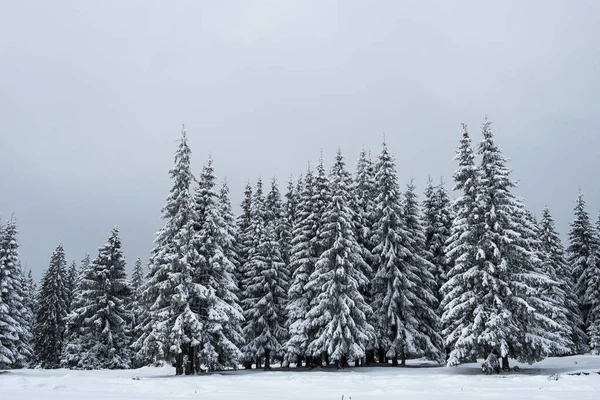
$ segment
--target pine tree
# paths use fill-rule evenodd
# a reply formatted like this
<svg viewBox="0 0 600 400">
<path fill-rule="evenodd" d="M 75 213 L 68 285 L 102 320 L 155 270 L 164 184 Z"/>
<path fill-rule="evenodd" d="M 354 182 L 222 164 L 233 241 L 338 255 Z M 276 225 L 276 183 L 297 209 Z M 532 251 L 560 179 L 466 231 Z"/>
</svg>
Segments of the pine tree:
<svg viewBox="0 0 600 400">
<path fill-rule="evenodd" d="M 425 199 L 423 202 L 423 217 L 425 236 L 425 247 L 430 255 L 429 261 L 432 263 L 434 268 L 430 271 L 434 277 L 436 284 L 436 293 L 439 302 L 442 300 L 441 286 L 446 282 L 448 270 L 449 269 L 445 249 L 446 242 L 450 236 L 452 224 L 452 215 L 449 197 L 442 180 L 435 188 L 430 177 L 425 190 Z"/>
<path fill-rule="evenodd" d="M 135 262 L 134 266 L 130 280 L 129 285 L 133 293 L 138 293 L 141 289 L 144 282 L 144 272 L 141 259 L 137 258 Z"/>
<path fill-rule="evenodd" d="M 290 267 L 292 273 L 288 295 L 288 303 L 286 309 L 287 318 L 286 327 L 289 332 L 289 338 L 285 346 L 286 358 L 288 363 L 295 362 L 298 366 L 302 366 L 302 360 L 307 354 L 307 348 L 309 341 L 309 333 L 305 322 L 310 303 L 314 296 L 313 291 L 307 290 L 306 285 L 314 270 L 314 266 L 317 255 L 315 250 L 316 236 L 316 229 L 319 223 L 316 219 L 317 215 L 313 212 L 314 180 L 312 171 L 308 169 L 300 194 L 297 211 L 297 222 L 294 226 L 291 246 Z"/>
<path fill-rule="evenodd" d="M 79 295 L 75 303 L 76 308 L 69 315 L 69 330 L 67 334 L 69 341 L 66 345 L 64 359 L 68 359 L 68 363 L 72 367 L 80 369 L 117 369 L 130 368 L 130 336 L 129 321 L 131 317 L 127 309 L 131 290 L 128 285 L 125 261 L 122 252 L 118 229 L 113 228 L 107 244 L 100 248 L 97 256 L 82 276 Z M 80 328 L 75 331 L 71 327 Z"/>
<path fill-rule="evenodd" d="M 224 239 L 224 252 L 226 256 L 234 266 L 233 276 L 236 286 L 236 294 L 238 297 L 238 301 L 241 293 L 239 280 L 240 276 L 241 261 L 239 254 L 239 234 L 234 214 L 233 213 L 231 204 L 229 187 L 226 180 L 223 180 L 219 194 L 219 200 L 222 218 L 225 226 Z"/>
<path fill-rule="evenodd" d="M 588 317 L 589 326 L 587 331 L 590 339 L 590 347 L 594 354 L 600 354 L 600 263 L 600 247 L 596 248 L 597 256 L 596 268 L 591 270 L 588 282 L 589 286 L 586 292 L 586 297 L 592 300 L 590 306 Z M 596 226 L 596 237 L 598 241 L 600 238 L 600 216 L 599 214 Z"/>
<path fill-rule="evenodd" d="M 560 311 L 551 317 L 560 325 L 559 332 L 569 341 L 568 345 L 570 354 L 580 354 L 587 351 L 587 336 L 581 328 L 583 324 L 574 288 L 574 284 L 565 258 L 564 251 L 559 235 L 555 227 L 555 222 L 549 210 L 546 206 L 543 211 L 537 232 L 541 247 L 540 250 L 541 267 L 545 274 L 557 283 L 551 286 L 546 292 L 549 296 L 548 300 L 553 302 Z"/>
<path fill-rule="evenodd" d="M 473 169 L 472 153 L 468 136 L 465 130 L 459 151 L 459 169 L 455 175 L 457 186 L 465 192 L 460 201 L 451 239 L 449 255 L 455 264 L 450 273 L 450 279 L 443 289 L 445 293 L 443 318 L 446 328 L 446 345 L 451 348 L 448 364 L 455 365 L 463 361 L 492 354 L 502 357 L 502 369 L 508 369 L 508 357 L 512 356 L 523 362 L 534 362 L 557 350 L 555 345 L 561 338 L 556 334 L 557 324 L 547 316 L 553 305 L 542 298 L 543 290 L 555 283 L 541 272 L 535 253 L 535 229 L 522 202 L 512 194 L 511 190 L 515 185 L 510 179 L 506 160 L 494 140 L 487 118 L 482 127 L 483 139 L 477 152 L 481 155 L 481 165 L 477 173 Z M 466 234 L 460 231 L 465 227 L 469 229 Z"/>
<path fill-rule="evenodd" d="M 195 339 L 197 346 L 190 346 L 190 354 L 191 364 L 189 368 L 196 372 L 200 370 L 200 365 L 205 365 L 209 371 L 220 370 L 226 367 L 236 367 L 241 355 L 238 345 L 243 341 L 241 326 L 243 318 L 236 294 L 237 288 L 234 275 L 236 266 L 228 256 L 227 249 L 232 243 L 222 212 L 219 196 L 216 190 L 216 181 L 211 159 L 209 159 L 203 170 L 194 199 L 194 236 L 192 243 L 198 255 L 197 262 L 193 267 L 194 272 L 193 281 L 199 288 L 192 309 L 203 323 L 201 335 Z"/>
<path fill-rule="evenodd" d="M 428 356 L 436 360 L 439 356 L 432 351 L 438 338 L 432 343 L 427 322 L 432 316 L 424 300 L 431 301 L 420 293 L 431 294 L 431 290 L 423 279 L 427 277 L 422 270 L 426 266 L 420 255 L 416 254 L 418 239 L 424 240 L 422 233 L 418 234 L 418 224 L 413 195 L 404 207 L 411 212 L 405 219 L 400 190 L 398 185 L 394 159 L 384 142 L 382 151 L 375 165 L 376 174 L 375 178 L 378 196 L 375 200 L 375 222 L 374 237 L 376 245 L 374 249 L 376 272 L 373 282 L 374 294 L 373 305 L 380 353 L 379 358 L 381 362 L 386 358 L 391 358 L 395 366 L 400 358 L 403 365 L 407 357 Z M 412 232 L 407 229 L 410 223 Z"/>
<path fill-rule="evenodd" d="M 130 301 L 128 308 L 131 318 L 130 329 L 133 344 L 137 341 L 141 334 L 138 328 L 147 315 L 147 308 L 142 297 L 142 290 L 145 279 L 141 258 L 137 258 L 129 281 L 129 286 L 131 290 Z M 131 366 L 134 368 L 144 366 L 149 360 L 139 359 L 136 354 L 136 350 L 135 346 L 131 346 L 133 352 Z"/>
<path fill-rule="evenodd" d="M 586 203 L 581 192 L 577 199 L 574 211 L 575 217 L 571 224 L 571 229 L 569 233 L 569 245 L 567 251 L 567 261 L 571 265 L 573 278 L 584 323 L 584 329 L 588 330 L 594 316 L 590 317 L 590 312 L 598 300 L 594 295 L 598 282 L 599 268 L 600 262 L 598 253 L 599 247 L 598 239 L 586 208 Z"/>
<path fill-rule="evenodd" d="M 67 296 L 67 305 L 70 312 L 72 309 L 72 304 L 77 288 L 76 289 L 78 278 L 78 270 L 77 265 L 75 261 L 73 261 L 70 266 L 67 272 L 66 290 Z"/>
<path fill-rule="evenodd" d="M 425 234 L 422 226 L 416 189 L 412 179 L 405 193 L 403 205 L 403 216 L 407 237 L 406 245 L 409 249 L 410 258 L 406 261 L 414 268 L 414 273 L 419 280 L 412 282 L 417 287 L 414 291 L 415 300 L 413 306 L 418 324 L 416 328 L 422 336 L 416 342 L 419 346 L 414 353 L 405 352 L 401 354 L 403 365 L 405 360 L 403 356 L 407 354 L 415 356 L 423 356 L 436 361 L 441 359 L 442 338 L 439 334 L 440 322 L 437 314 L 438 302 L 436 294 L 437 290 L 437 283 L 432 272 L 436 267 L 428 260 L 432 259 L 432 254 L 427 250 Z"/>
<path fill-rule="evenodd" d="M 9 368 L 20 368 L 26 365 L 27 361 L 31 356 L 30 337 L 31 333 L 28 328 L 29 315 L 28 310 L 24 305 L 25 288 L 23 284 L 23 278 L 19 260 L 16 221 L 12 218 L 4 227 L 0 226 L 0 369 Z"/>
<path fill-rule="evenodd" d="M 237 252 L 239 263 L 239 268 L 236 277 L 240 293 L 244 293 L 245 270 L 244 269 L 248 262 L 250 249 L 252 245 L 251 239 L 253 236 L 251 221 L 252 200 L 253 194 L 252 187 L 249 182 L 245 185 L 244 198 L 241 204 L 242 211 L 237 220 L 237 230 L 238 234 L 237 243 Z"/>
<path fill-rule="evenodd" d="M 143 322 L 142 334 L 133 347 L 139 349 L 138 357 L 158 361 L 163 360 L 175 363 L 177 374 L 184 374 L 184 357 L 190 346 L 196 345 L 198 340 L 202 335 L 203 324 L 197 313 L 192 311 L 193 298 L 200 294 L 201 288 L 193 282 L 194 272 L 192 266 L 197 257 L 191 244 L 193 232 L 193 220 L 192 197 L 189 189 L 193 179 L 190 167 L 190 150 L 184 129 L 170 174 L 173 184 L 165 206 L 162 211 L 165 224 L 155 238 L 155 247 L 151 253 L 148 276 L 143 288 L 143 298 L 149 307 L 149 318 Z"/>
<path fill-rule="evenodd" d="M 374 339 L 374 331 L 366 316 L 372 311 L 360 292 L 360 288 L 367 284 L 367 278 L 362 271 L 367 270 L 369 266 L 363 260 L 360 247 L 355 236 L 354 216 L 351 207 L 351 195 L 348 190 L 352 185 L 352 177 L 346 170 L 343 155 L 339 150 L 330 173 L 330 186 L 331 200 L 326 203 L 320 239 L 324 250 L 321 254 L 305 287 L 317 295 L 311 301 L 310 309 L 306 317 L 309 328 L 316 331 L 315 339 L 310 342 L 307 351 L 314 356 L 325 354 L 328 359 L 336 363 L 338 367 L 343 367 L 349 359 L 360 360 L 364 357 L 368 344 Z"/>
<path fill-rule="evenodd" d="M 282 272 L 285 267 L 281 255 L 279 244 L 277 240 L 275 227 L 265 211 L 262 181 L 259 178 L 252 202 L 250 228 L 253 234 L 249 241 L 253 244 L 249 249 L 249 257 L 245 267 L 243 306 L 246 323 L 244 330 L 246 344 L 243 348 L 245 360 L 256 358 L 258 368 L 261 358 L 265 358 L 265 369 L 269 369 L 271 357 L 281 354 L 286 334 L 285 330 L 281 323 L 283 317 L 286 298 L 284 276 Z"/>
<path fill-rule="evenodd" d="M 35 314 L 36 310 L 35 301 L 35 285 L 30 269 L 26 274 L 19 261 L 20 280 L 22 303 L 21 323 L 23 327 L 24 335 L 20 342 L 21 346 L 19 352 L 23 357 L 23 362 L 18 366 L 29 367 L 34 365 L 33 350 L 33 337 L 35 322 Z"/>
<path fill-rule="evenodd" d="M 43 276 L 37 297 L 38 309 L 36 316 L 36 321 L 34 337 L 34 356 L 38 364 L 43 368 L 50 369 L 59 367 L 61 359 L 66 321 L 69 310 L 66 286 L 68 272 L 63 245 L 59 245 L 52 254 L 49 266 Z"/>
<path fill-rule="evenodd" d="M 374 246 L 375 202 L 376 195 L 375 174 L 374 166 L 366 151 L 363 149 L 360 154 L 357 166 L 354 185 L 353 208 L 355 220 L 356 238 L 361 248 L 362 256 L 369 268 L 363 272 L 367 278 L 368 283 L 360 289 L 363 296 L 368 304 L 372 304 L 373 300 L 373 291 L 371 283 L 375 274 L 373 250 Z M 377 343 L 374 341 L 367 345 L 367 362 L 374 362 L 374 350 Z M 373 315 L 369 315 L 367 318 L 372 325 L 377 325 Z"/>
</svg>

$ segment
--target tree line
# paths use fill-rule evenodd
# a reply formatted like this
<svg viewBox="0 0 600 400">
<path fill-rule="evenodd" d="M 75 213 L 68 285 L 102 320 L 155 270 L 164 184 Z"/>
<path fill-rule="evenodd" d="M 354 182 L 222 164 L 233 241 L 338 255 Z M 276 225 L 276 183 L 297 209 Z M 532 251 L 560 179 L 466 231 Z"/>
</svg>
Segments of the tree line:
<svg viewBox="0 0 600 400">
<path fill-rule="evenodd" d="M 177 375 L 236 368 L 270 368 L 273 362 L 296 367 L 371 365 L 378 363 L 405 365 L 407 359 L 422 357 L 452 366 L 482 358 L 508 371 L 510 358 L 530 363 L 552 356 L 600 351 L 600 221 L 592 223 L 582 194 L 578 195 L 566 251 L 547 207 L 538 219 L 513 192 L 515 185 L 487 118 L 481 127 L 481 140 L 475 147 L 464 124 L 455 158 L 458 167 L 453 176 L 455 197 L 452 201 L 443 181 L 435 183 L 429 178 L 422 203 L 412 182 L 401 190 L 394 157 L 385 142 L 374 160 L 363 150 L 352 175 L 340 150 L 327 171 L 323 157 L 296 180 L 290 179 L 283 195 L 276 180 L 246 185 L 239 216 L 233 214 L 227 182 L 218 183 L 210 157 L 197 178 L 192 172 L 187 134 L 183 129 L 170 174 L 172 186 L 161 215 L 165 226 L 157 233 L 146 271 L 139 258 L 129 278 L 117 227 L 96 255 L 68 265 L 62 244 L 57 247 L 37 288 L 30 271 L 26 274 L 19 262 L 16 220 L 11 219 L 0 228 L 0 368 L 35 366 L 43 368 L 109 369 L 133 368 L 165 362 L 174 364 Z"/>
</svg>

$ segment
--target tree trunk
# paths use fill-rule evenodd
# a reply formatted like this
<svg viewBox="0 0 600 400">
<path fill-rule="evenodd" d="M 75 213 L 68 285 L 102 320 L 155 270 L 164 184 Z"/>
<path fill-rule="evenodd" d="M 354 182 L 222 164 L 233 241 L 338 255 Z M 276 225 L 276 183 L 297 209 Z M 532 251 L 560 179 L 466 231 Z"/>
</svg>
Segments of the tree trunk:
<svg viewBox="0 0 600 400">
<path fill-rule="evenodd" d="M 329 360 L 329 356 L 327 352 L 324 352 L 324 356 L 323 357 L 325 361 L 325 365 L 328 366 L 329 366 L 330 362 Z"/>
<path fill-rule="evenodd" d="M 385 352 L 383 348 L 381 346 L 378 350 L 378 359 L 379 363 L 387 363 L 386 359 L 385 358 Z"/>
<path fill-rule="evenodd" d="M 395 355 L 394 356 L 392 359 L 392 365 L 393 367 L 397 367 L 398 365 L 398 357 L 399 356 Z"/>
<path fill-rule="evenodd" d="M 187 351 L 187 358 L 185 368 L 185 375 L 190 375 L 193 373 L 194 369 L 194 348 L 190 345 L 186 345 Z"/>
<path fill-rule="evenodd" d="M 264 371 L 269 370 L 271 369 L 270 364 L 270 356 L 271 350 L 267 349 L 265 351 L 265 364 Z"/>
<path fill-rule="evenodd" d="M 400 355 L 401 359 L 401 365 L 402 367 L 406 366 L 406 355 L 404 351 L 405 350 L 402 350 Z"/>
<path fill-rule="evenodd" d="M 257 356 L 256 359 L 256 368 L 258 369 L 262 368 L 262 358 L 259 356 Z"/>
<path fill-rule="evenodd" d="M 301 356 L 297 356 L 296 367 L 298 368 L 302 368 L 302 363 L 303 361 Z"/>
<path fill-rule="evenodd" d="M 244 368 L 249 370 L 252 369 L 252 361 L 245 361 L 244 364 Z"/>
<path fill-rule="evenodd" d="M 183 370 L 183 353 L 179 353 L 176 357 L 176 366 L 175 364 L 176 371 L 176 375 L 182 375 L 184 371 Z"/>
<path fill-rule="evenodd" d="M 505 371 L 510 371 L 509 360 L 508 355 L 502 357 L 502 370 Z"/>
</svg>

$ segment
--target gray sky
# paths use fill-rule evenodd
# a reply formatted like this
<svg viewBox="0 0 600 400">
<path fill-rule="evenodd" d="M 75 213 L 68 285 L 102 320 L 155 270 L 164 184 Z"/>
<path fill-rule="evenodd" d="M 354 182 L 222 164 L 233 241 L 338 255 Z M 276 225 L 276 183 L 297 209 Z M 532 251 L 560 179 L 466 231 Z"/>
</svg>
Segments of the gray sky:
<svg viewBox="0 0 600 400">
<path fill-rule="evenodd" d="M 340 145 L 352 169 L 362 145 L 378 153 L 383 132 L 396 156 L 402 185 L 414 176 L 421 192 L 427 175 L 451 177 L 461 121 L 468 122 L 475 140 L 484 114 L 490 114 L 499 143 L 509 158 L 527 205 L 537 214 L 547 202 L 565 234 L 578 188 L 582 188 L 593 216 L 600 208 L 600 188 L 596 179 L 600 164 L 600 125 L 597 114 L 600 101 L 600 2 L 595 0 L 559 1 L 210 1 L 5 1 L 0 2 L 0 215 L 6 220 L 14 210 L 19 222 L 22 259 L 39 277 L 57 243 L 63 242 L 69 259 L 80 260 L 87 251 L 94 256 L 114 225 L 120 225 L 126 255 L 131 265 L 136 257 L 147 258 L 156 231 L 161 227 L 160 211 L 170 186 L 168 175 L 182 122 L 188 127 L 196 174 L 211 152 L 218 177 L 227 176 L 237 206 L 246 180 L 275 175 L 285 182 L 290 174 L 304 172 L 308 160 L 317 161 L 321 147 L 328 162 Z"/>
</svg>

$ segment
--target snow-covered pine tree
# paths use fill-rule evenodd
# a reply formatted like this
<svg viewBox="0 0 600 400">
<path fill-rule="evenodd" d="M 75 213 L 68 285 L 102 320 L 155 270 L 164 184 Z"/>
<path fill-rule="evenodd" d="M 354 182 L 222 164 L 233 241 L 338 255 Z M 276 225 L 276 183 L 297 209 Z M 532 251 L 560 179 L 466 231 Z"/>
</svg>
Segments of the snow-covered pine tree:
<svg viewBox="0 0 600 400">
<path fill-rule="evenodd" d="M 147 320 L 149 316 L 146 303 L 143 298 L 142 293 L 143 287 L 145 280 L 144 268 L 141 259 L 137 257 L 129 282 L 129 286 L 131 290 L 130 301 L 128 308 L 131 318 L 130 328 L 132 344 L 131 347 L 132 352 L 131 367 L 136 368 L 144 366 L 152 362 L 151 360 L 140 358 L 136 352 L 140 349 L 136 349 L 135 344 L 140 337 L 142 333 L 139 329 L 144 325 L 143 321 Z"/>
<path fill-rule="evenodd" d="M 239 253 L 239 234 L 234 214 L 233 214 L 230 196 L 230 190 L 227 181 L 223 180 L 219 194 L 219 202 L 222 216 L 225 226 L 225 236 L 224 253 L 234 266 L 235 269 L 233 275 L 237 289 L 236 294 L 238 297 L 238 304 L 240 293 L 239 271 L 241 267 Z"/>
<path fill-rule="evenodd" d="M 24 303 L 25 289 L 19 261 L 16 220 L 10 219 L 4 227 L 0 226 L 0 369 L 9 368 L 22 368 L 31 357 L 30 334 L 28 323 L 30 317 Z"/>
<path fill-rule="evenodd" d="M 80 329 L 68 331 L 68 342 L 65 350 L 69 366 L 79 369 L 119 369 L 130 368 L 131 364 L 130 343 L 130 315 L 127 307 L 131 293 L 128 282 L 118 229 L 114 228 L 109 236 L 108 243 L 101 247 L 97 256 L 82 276 L 78 298 L 75 302 L 76 308 L 69 315 L 69 325 Z"/>
<path fill-rule="evenodd" d="M 584 324 L 584 328 L 587 332 L 591 322 L 590 317 L 590 311 L 597 300 L 594 297 L 594 284 L 597 284 L 600 266 L 598 238 L 589 216 L 583 194 L 579 193 L 574 210 L 574 219 L 571 223 L 571 228 L 569 234 L 569 245 L 567 251 L 567 260 L 571 267 L 580 309 L 581 311 Z"/>
<path fill-rule="evenodd" d="M 548 264 L 543 263 L 544 258 L 538 223 L 534 215 L 517 199 L 512 213 L 516 223 L 513 228 L 518 234 L 517 238 L 514 243 L 521 245 L 525 251 L 515 251 L 511 257 L 511 261 L 516 270 L 513 274 L 512 292 L 527 301 L 529 307 L 523 307 L 523 302 L 517 300 L 513 306 L 513 312 L 518 323 L 522 324 L 520 335 L 515 338 L 511 356 L 525 362 L 533 362 L 550 355 L 564 355 L 569 354 L 574 345 L 570 337 L 570 332 L 563 326 L 567 321 L 565 303 L 561 298 L 555 270 Z"/>
<path fill-rule="evenodd" d="M 363 272 L 369 268 L 363 259 L 355 234 L 354 216 L 351 207 L 351 195 L 349 191 L 352 186 L 352 175 L 346 170 L 343 156 L 339 150 L 329 175 L 331 200 L 327 202 L 322 220 L 323 226 L 320 235 L 321 244 L 324 248 L 307 283 L 306 288 L 316 295 L 312 300 L 306 318 L 309 329 L 316 331 L 315 339 L 309 343 L 307 352 L 315 357 L 325 353 L 326 359 L 335 362 L 338 368 L 343 367 L 350 360 L 361 361 L 365 355 L 368 344 L 372 343 L 375 332 L 367 317 L 372 311 L 360 292 L 360 288 L 367 284 L 367 278 Z"/>
<path fill-rule="evenodd" d="M 141 289 L 144 282 L 144 272 L 141 258 L 137 258 L 134 264 L 133 270 L 130 278 L 129 285 L 133 294 L 138 293 Z"/>
<path fill-rule="evenodd" d="M 590 306 L 588 317 L 589 326 L 587 331 L 590 339 L 590 348 L 594 354 L 600 354 L 600 263 L 600 245 L 597 249 L 597 260 L 596 269 L 592 271 L 589 277 L 589 286 L 586 292 L 586 297 L 592 300 Z M 596 230 L 596 237 L 600 242 L 600 214 L 597 219 Z"/>
<path fill-rule="evenodd" d="M 72 303 L 74 299 L 75 293 L 76 295 L 78 276 L 78 269 L 77 265 L 75 261 L 73 261 L 70 266 L 67 272 L 66 290 L 67 296 L 67 304 L 70 312 L 72 309 Z"/>
<path fill-rule="evenodd" d="M 372 304 L 373 298 L 372 287 L 371 283 L 375 273 L 374 267 L 374 258 L 373 254 L 374 242 L 375 205 L 374 201 L 376 197 L 375 172 L 373 163 L 364 148 L 360 154 L 357 164 L 356 173 L 354 184 L 353 208 L 355 220 L 356 238 L 361 248 L 363 259 L 369 267 L 364 273 L 368 282 L 366 286 L 361 288 L 361 292 L 367 304 Z M 366 359 L 367 363 L 374 362 L 375 354 L 376 341 L 367 345 L 367 352 Z M 377 325 L 373 315 L 369 315 L 367 318 L 372 325 Z"/>
<path fill-rule="evenodd" d="M 58 245 L 52 254 L 49 266 L 43 275 L 37 297 L 38 309 L 36 316 L 34 336 L 34 357 L 39 367 L 47 369 L 58 368 L 60 365 L 66 321 L 69 310 L 67 302 L 66 287 L 68 272 L 64 249 L 62 245 Z"/>
<path fill-rule="evenodd" d="M 450 236 L 453 217 L 452 217 L 450 200 L 447 192 L 445 188 L 443 180 L 435 187 L 430 177 L 425 190 L 425 198 L 423 202 L 423 218 L 425 234 L 425 247 L 431 258 L 428 260 L 433 264 L 434 268 L 430 271 L 433 275 L 436 283 L 436 294 L 440 303 L 443 297 L 440 288 L 446 282 L 448 269 L 448 263 L 445 250 L 446 242 Z"/>
<path fill-rule="evenodd" d="M 165 206 L 162 211 L 165 223 L 155 239 L 155 247 L 151 254 L 147 279 L 143 287 L 143 299 L 149 307 L 149 318 L 143 322 L 142 334 L 135 344 L 141 359 L 163 360 L 174 363 L 177 374 L 184 374 L 184 353 L 188 352 L 190 346 L 195 346 L 202 335 L 203 323 L 191 307 L 195 297 L 202 289 L 192 281 L 194 274 L 192 266 L 198 256 L 191 245 L 193 216 L 192 199 L 190 188 L 193 178 L 190 167 L 190 150 L 185 130 L 183 128 L 180 142 L 170 174 L 173 184 Z"/>
<path fill-rule="evenodd" d="M 19 351 L 23 358 L 23 362 L 20 366 L 26 366 L 30 367 L 34 365 L 33 352 L 33 337 L 35 322 L 35 313 L 36 309 L 35 302 L 35 286 L 30 269 L 26 274 L 19 261 L 20 279 L 23 311 L 21 324 L 24 328 L 24 333 L 25 335 L 21 341 L 22 348 Z"/>
<path fill-rule="evenodd" d="M 440 323 L 437 312 L 439 304 L 436 294 L 437 290 L 437 283 L 434 276 L 431 272 L 436 268 L 429 260 L 433 257 L 426 247 L 426 240 L 420 216 L 418 198 L 416 192 L 416 187 L 412 178 L 404 195 L 403 210 L 403 217 L 407 238 L 406 244 L 409 250 L 410 259 L 406 260 L 414 268 L 413 272 L 418 278 L 418 282 L 412 282 L 416 287 L 412 304 L 418 326 L 412 327 L 420 332 L 420 336 L 415 342 L 418 346 L 413 354 L 405 349 L 400 355 L 403 366 L 406 356 L 423 357 L 436 361 L 441 361 L 442 338 L 439 333 Z"/>
<path fill-rule="evenodd" d="M 430 355 L 430 332 L 423 329 L 429 316 L 420 316 L 418 312 L 429 313 L 419 292 L 431 293 L 422 280 L 422 264 L 418 264 L 421 260 L 420 256 L 413 254 L 415 245 L 411 241 L 416 239 L 416 231 L 411 234 L 406 227 L 409 218 L 405 218 L 394 159 L 384 141 L 381 153 L 375 164 L 375 180 L 378 194 L 375 200 L 374 253 L 376 270 L 373 282 L 373 305 L 379 349 L 379 361 L 383 362 L 387 358 L 392 359 L 393 365 L 398 365 L 398 357 L 404 364 L 407 357 Z M 410 215 L 411 223 L 417 222 L 411 220 L 416 216 Z M 414 206 L 407 203 L 406 207 Z"/>
<path fill-rule="evenodd" d="M 277 239 L 275 227 L 273 221 L 269 221 L 265 208 L 265 200 L 263 195 L 262 182 L 259 178 L 256 186 L 251 209 L 251 229 L 254 235 L 250 240 L 253 244 L 249 252 L 249 258 L 244 268 L 245 274 L 243 303 L 246 322 L 244 332 L 246 339 L 246 344 L 243 349 L 245 359 L 257 358 L 257 367 L 264 356 L 265 364 L 265 370 L 270 369 L 270 362 L 272 357 L 282 354 L 282 346 L 287 335 L 282 323 L 286 301 L 285 282 L 285 266 L 282 260 L 279 243 Z"/>
<path fill-rule="evenodd" d="M 306 289 L 306 285 L 310 276 L 313 272 L 316 256 L 315 252 L 316 234 L 316 229 L 319 223 L 316 219 L 317 215 L 313 212 L 314 180 L 312 171 L 308 169 L 300 193 L 297 210 L 297 222 L 294 226 L 291 246 L 290 269 L 292 273 L 288 295 L 288 303 L 286 309 L 287 320 L 286 324 L 289 334 L 289 338 L 285 346 L 286 360 L 289 363 L 295 362 L 298 367 L 302 366 L 303 359 L 307 356 L 308 336 L 307 326 L 305 322 L 310 303 L 314 296 L 313 292 Z M 309 359 L 306 364 L 310 364 Z"/>
<path fill-rule="evenodd" d="M 313 211 L 315 214 L 316 228 L 316 235 L 314 244 L 315 248 L 315 253 L 318 257 L 329 247 L 329 243 L 324 243 L 322 237 L 322 233 L 325 228 L 323 220 L 326 211 L 332 201 L 331 196 L 330 184 L 324 162 L 322 151 L 316 169 L 316 173 L 314 177 L 313 204 Z"/>
<path fill-rule="evenodd" d="M 510 191 L 515 185 L 510 179 L 506 160 L 494 140 L 487 118 L 482 127 L 483 139 L 477 152 L 482 156 L 476 185 L 466 184 L 465 177 L 473 164 L 465 161 L 472 158 L 468 150 L 463 154 L 464 145 L 470 149 L 468 134 L 462 137 L 459 153 L 460 167 L 456 174 L 457 182 L 468 196 L 475 193 L 475 202 L 469 206 L 460 208 L 455 225 L 465 225 L 469 227 L 468 236 L 463 235 L 456 240 L 454 226 L 451 241 L 455 240 L 449 254 L 455 265 L 451 271 L 449 281 L 443 288 L 445 294 L 443 319 L 446 323 L 446 342 L 451 348 L 448 365 L 456 365 L 462 361 L 494 354 L 502 357 L 502 369 L 508 369 L 508 357 L 512 356 L 523 362 L 533 362 L 547 356 L 552 350 L 552 339 L 561 339 L 550 330 L 556 328 L 556 323 L 545 316 L 547 305 L 539 296 L 540 292 L 537 288 L 552 284 L 552 280 L 540 273 L 536 266 L 536 260 L 531 240 L 535 235 L 524 206 Z M 463 211 L 471 209 L 470 215 L 464 216 Z"/>
<path fill-rule="evenodd" d="M 271 188 L 265 199 L 265 225 L 270 227 L 274 230 L 275 238 L 279 244 L 279 251 L 283 265 L 278 270 L 279 277 L 283 289 L 286 295 L 289 289 L 290 279 L 289 265 L 290 255 L 290 249 L 291 225 L 288 220 L 286 212 L 286 205 L 283 201 L 279 190 L 276 178 L 274 176 L 271 181 Z M 285 308 L 287 304 L 285 302 L 281 305 L 280 316 L 280 325 L 285 327 L 286 319 Z M 282 345 L 287 341 L 287 337 L 282 339 Z"/>
<path fill-rule="evenodd" d="M 253 235 L 251 223 L 251 214 L 253 191 L 251 184 L 248 182 L 245 187 L 243 200 L 241 204 L 241 213 L 237 218 L 237 230 L 238 234 L 237 241 L 237 252 L 239 263 L 239 267 L 236 276 L 238 284 L 238 290 L 242 295 L 244 292 L 245 271 L 244 269 L 248 262 L 250 249 L 252 246 L 252 240 Z"/>
<path fill-rule="evenodd" d="M 201 336 L 194 338 L 196 345 L 190 345 L 188 356 L 191 361 L 190 369 L 194 372 L 199 372 L 202 364 L 210 371 L 220 370 L 227 367 L 237 367 L 237 362 L 242 357 L 238 346 L 242 344 L 243 339 L 241 327 L 243 317 L 236 293 L 237 289 L 234 276 L 235 266 L 226 251 L 231 245 L 231 238 L 222 211 L 219 195 L 216 190 L 216 181 L 211 159 L 209 159 L 202 172 L 194 198 L 194 235 L 192 242 L 199 257 L 193 267 L 194 272 L 193 281 L 200 288 L 192 305 L 192 309 L 203 323 Z"/>
<path fill-rule="evenodd" d="M 587 336 L 581 328 L 583 323 L 572 278 L 566 261 L 563 247 L 552 216 L 549 209 L 544 207 L 537 231 L 540 244 L 540 251 L 541 267 L 545 274 L 557 283 L 551 286 L 548 291 L 550 298 L 558 308 L 565 308 L 551 317 L 560 325 L 560 334 L 568 338 L 570 354 L 581 354 L 588 351 Z"/>
</svg>

